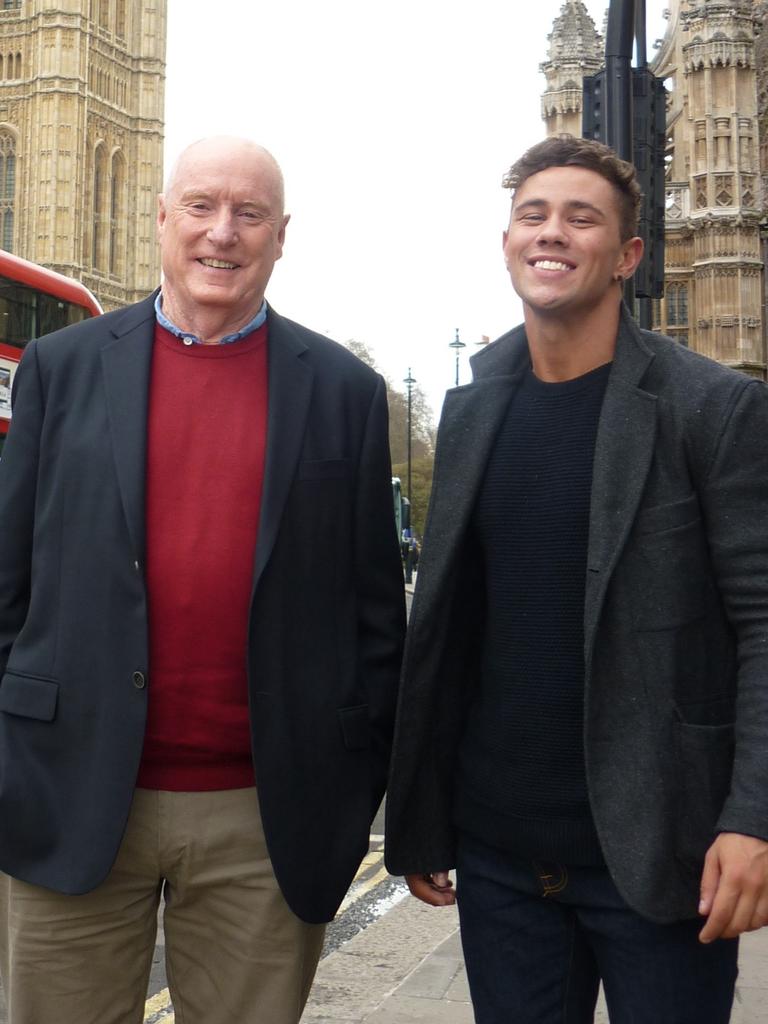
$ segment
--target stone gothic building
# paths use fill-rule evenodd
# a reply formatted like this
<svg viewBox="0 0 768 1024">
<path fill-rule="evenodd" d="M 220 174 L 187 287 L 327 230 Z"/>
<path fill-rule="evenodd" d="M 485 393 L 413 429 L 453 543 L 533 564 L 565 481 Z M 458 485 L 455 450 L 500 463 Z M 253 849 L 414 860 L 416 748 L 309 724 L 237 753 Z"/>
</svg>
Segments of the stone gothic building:
<svg viewBox="0 0 768 1024">
<path fill-rule="evenodd" d="M 651 68 L 667 86 L 667 156 L 665 296 L 654 304 L 654 327 L 712 358 L 765 379 L 767 343 L 765 263 L 768 247 L 765 222 L 768 200 L 768 1 L 758 0 L 669 0 L 666 34 L 658 42 Z M 548 134 L 565 131 L 581 135 L 581 78 L 598 70 L 603 61 L 604 42 L 581 0 L 566 0 L 549 36 L 549 59 L 541 66 L 548 84 L 542 99 L 542 114 Z"/>
<path fill-rule="evenodd" d="M 162 186 L 166 15 L 166 0 L 58 0 L 0 0 L 0 247 L 83 281 L 108 310 L 145 296 L 160 280 L 159 260 L 154 234 L 156 197 Z"/>
</svg>

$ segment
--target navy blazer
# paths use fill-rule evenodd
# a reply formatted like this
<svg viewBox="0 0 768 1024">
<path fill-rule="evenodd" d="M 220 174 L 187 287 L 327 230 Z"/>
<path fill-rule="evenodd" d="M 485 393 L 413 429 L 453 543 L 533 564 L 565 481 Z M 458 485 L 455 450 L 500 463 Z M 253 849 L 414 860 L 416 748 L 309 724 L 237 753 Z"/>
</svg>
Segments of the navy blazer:
<svg viewBox="0 0 768 1024">
<path fill-rule="evenodd" d="M 116 856 L 130 806 L 142 749 L 147 702 L 153 692 L 147 641 L 144 498 L 148 390 L 155 321 L 154 297 L 29 343 L 16 376 L 13 420 L 0 464 L 0 869 L 20 879 L 67 893 L 87 892 L 104 880 Z M 381 378 L 340 346 L 270 311 L 268 317 L 269 412 L 264 488 L 255 560 L 247 653 L 253 755 L 263 823 L 274 870 L 290 907 L 303 919 L 317 923 L 332 918 L 368 847 L 369 825 L 383 795 L 404 627 L 402 575 L 392 509 L 385 387 Z"/>
<path fill-rule="evenodd" d="M 596 437 L 585 587 L 585 759 L 591 807 L 607 865 L 625 900 L 643 915 L 662 922 L 696 916 L 703 857 L 718 829 L 768 838 L 768 390 L 762 382 L 719 365 L 662 336 L 639 330 L 624 311 Z M 387 865 L 394 874 L 439 870 L 455 864 L 455 837 L 452 819 L 455 755 L 478 674 L 483 622 L 483 587 L 469 525 L 490 450 L 522 372 L 530 361 L 524 329 L 520 326 L 473 358 L 474 382 L 448 392 L 439 431 L 433 491 L 406 647 L 387 812 Z"/>
</svg>

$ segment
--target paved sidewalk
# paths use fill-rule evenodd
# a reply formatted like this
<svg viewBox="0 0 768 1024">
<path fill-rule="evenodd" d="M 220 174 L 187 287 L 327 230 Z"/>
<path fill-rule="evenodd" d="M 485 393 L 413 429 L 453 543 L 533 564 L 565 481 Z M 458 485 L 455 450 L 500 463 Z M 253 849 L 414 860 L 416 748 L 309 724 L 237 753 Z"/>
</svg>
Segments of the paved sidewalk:
<svg viewBox="0 0 768 1024">
<path fill-rule="evenodd" d="M 430 909 L 408 896 L 391 911 L 321 962 L 310 1000 L 301 1024 L 474 1024 L 464 970 L 455 908 Z M 742 939 L 739 982 L 731 1024 L 765 1024 L 768 1019 L 768 928 Z M 601 997 L 594 1024 L 606 1024 L 609 1020 Z"/>
</svg>

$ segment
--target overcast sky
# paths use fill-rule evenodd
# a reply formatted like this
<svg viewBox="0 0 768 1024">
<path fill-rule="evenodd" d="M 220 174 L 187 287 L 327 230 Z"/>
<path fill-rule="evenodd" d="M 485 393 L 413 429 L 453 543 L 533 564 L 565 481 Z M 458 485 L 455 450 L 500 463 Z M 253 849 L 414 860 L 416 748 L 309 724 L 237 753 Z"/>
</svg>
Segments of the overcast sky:
<svg viewBox="0 0 768 1024">
<path fill-rule="evenodd" d="M 537 68 L 547 55 L 547 38 L 562 0 L 393 0 L 375 4 L 370 0 L 235 0 L 168 0 L 166 111 L 166 166 L 185 145 L 206 134 L 244 134 L 268 146 L 284 169 L 290 223 L 284 253 L 267 291 L 276 310 L 340 341 L 354 338 L 370 346 L 381 368 L 398 384 L 411 368 L 437 413 L 445 389 L 454 383 L 454 352 L 448 347 L 457 326 L 467 347 L 461 357 L 461 381 L 470 379 L 466 359 L 484 334 L 494 338 L 521 320 L 521 308 L 502 265 L 501 235 L 508 213 L 508 193 L 499 186 L 503 172 L 524 149 L 544 137 L 539 104 L 545 81 Z M 649 45 L 665 31 L 661 11 L 667 0 L 647 0 Z M 587 7 L 601 29 L 607 2 L 588 0 Z"/>
</svg>

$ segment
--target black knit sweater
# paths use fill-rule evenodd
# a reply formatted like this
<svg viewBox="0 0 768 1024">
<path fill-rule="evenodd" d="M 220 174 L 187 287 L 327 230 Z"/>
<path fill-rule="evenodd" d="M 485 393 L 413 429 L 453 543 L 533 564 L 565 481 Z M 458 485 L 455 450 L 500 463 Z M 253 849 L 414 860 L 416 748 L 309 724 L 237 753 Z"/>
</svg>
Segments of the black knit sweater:
<svg viewBox="0 0 768 1024">
<path fill-rule="evenodd" d="M 574 380 L 560 383 L 542 383 L 529 371 L 515 393 L 489 461 L 474 515 L 474 535 L 484 568 L 486 615 L 480 685 L 474 699 L 460 751 L 455 814 L 457 826 L 485 842 L 520 855 L 575 864 L 601 864 L 602 858 L 588 803 L 583 748 L 584 661 L 583 656 L 583 619 L 590 495 L 596 431 L 610 365 L 606 365 Z"/>
</svg>

